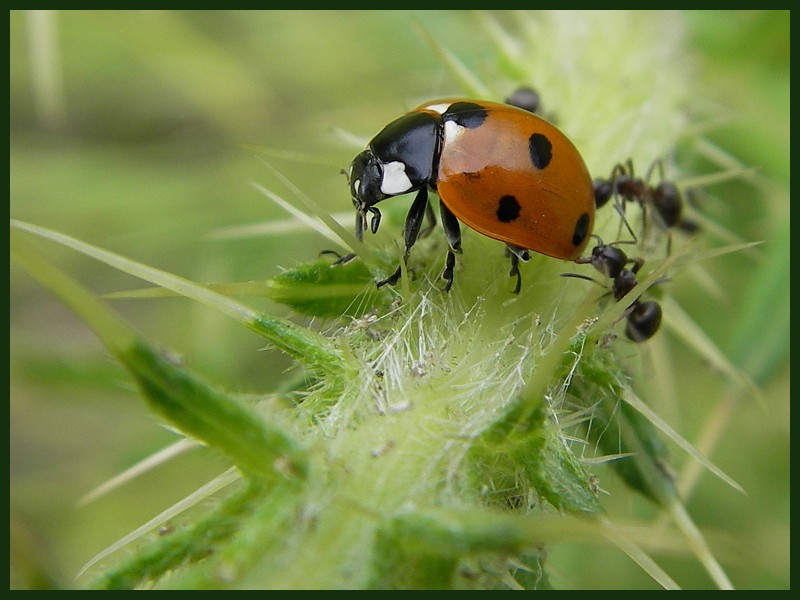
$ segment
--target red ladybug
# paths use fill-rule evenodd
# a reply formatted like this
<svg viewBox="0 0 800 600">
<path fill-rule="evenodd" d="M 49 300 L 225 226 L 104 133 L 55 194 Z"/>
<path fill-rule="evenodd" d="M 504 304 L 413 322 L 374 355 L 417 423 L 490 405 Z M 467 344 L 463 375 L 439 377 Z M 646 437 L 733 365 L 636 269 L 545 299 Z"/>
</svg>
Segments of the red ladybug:
<svg viewBox="0 0 800 600">
<path fill-rule="evenodd" d="M 382 216 L 376 204 L 390 197 L 416 192 L 404 226 L 405 260 L 419 236 L 424 218 L 433 227 L 436 221 L 428 199 L 428 189 L 438 193 L 442 223 L 449 245 L 443 277 L 446 291 L 452 286 L 455 254 L 461 253 L 461 234 L 459 222 L 489 237 L 506 243 L 511 261 L 510 276 L 517 276 L 515 294 L 520 288 L 519 260 L 528 260 L 530 251 L 565 260 L 575 260 L 580 256 L 594 229 L 595 197 L 591 177 L 577 149 L 561 131 L 530 111 L 507 104 L 452 98 L 428 102 L 388 124 L 352 162 L 348 177 L 353 203 L 357 212 L 355 234 L 360 240 L 367 225 L 367 213 L 371 213 L 370 230 L 376 233 Z M 394 285 L 402 274 L 399 266 L 392 275 L 377 283 Z"/>
</svg>

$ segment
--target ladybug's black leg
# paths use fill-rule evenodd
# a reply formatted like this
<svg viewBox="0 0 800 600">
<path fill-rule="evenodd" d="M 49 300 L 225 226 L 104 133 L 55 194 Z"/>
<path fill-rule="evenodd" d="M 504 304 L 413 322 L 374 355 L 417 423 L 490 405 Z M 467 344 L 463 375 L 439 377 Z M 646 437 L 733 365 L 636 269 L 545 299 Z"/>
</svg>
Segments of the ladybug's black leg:
<svg viewBox="0 0 800 600">
<path fill-rule="evenodd" d="M 517 279 L 513 293 L 518 294 L 521 289 L 521 273 L 519 269 L 519 260 L 528 261 L 530 257 L 528 250 L 507 243 L 506 248 L 506 254 L 510 257 L 511 267 L 509 274 L 510 277 L 516 277 Z"/>
<path fill-rule="evenodd" d="M 402 273 L 401 266 L 398 266 L 394 273 L 385 279 L 376 282 L 376 286 L 379 288 L 387 284 L 394 286 L 400 278 Z"/>
<path fill-rule="evenodd" d="M 406 217 L 404 228 L 405 251 L 403 257 L 403 262 L 406 263 L 411 249 L 418 239 L 422 223 L 428 208 L 428 194 L 427 189 L 423 187 L 418 192 Z M 381 287 L 386 284 L 395 285 L 401 276 L 402 271 L 399 265 L 394 273 L 387 278 L 378 282 L 376 286 Z"/>
<path fill-rule="evenodd" d="M 453 213 L 440 201 L 440 210 L 443 228 L 448 242 L 449 248 L 446 259 L 445 268 L 441 276 L 447 282 L 443 291 L 449 291 L 452 285 L 453 279 L 453 271 L 455 264 L 455 253 L 462 253 L 461 244 L 461 234 L 459 222 Z"/>
<path fill-rule="evenodd" d="M 342 255 L 337 252 L 333 250 L 322 250 L 319 254 L 320 256 L 327 255 L 332 255 L 338 258 L 331 264 L 333 266 L 348 263 L 356 257 L 356 253 L 351 253 L 344 255 Z"/>
<path fill-rule="evenodd" d="M 442 221 L 442 225 L 450 248 L 452 252 L 460 254 L 462 252 L 461 245 L 461 235 L 459 222 L 453 213 L 448 209 L 444 203 L 440 201 L 440 210 Z"/>
<path fill-rule="evenodd" d="M 509 276 L 511 277 L 516 276 L 517 279 L 515 287 L 513 291 L 514 294 L 518 294 L 521 289 L 521 274 L 519 268 L 519 257 L 511 251 L 510 256 L 511 267 L 509 271 Z"/>
<path fill-rule="evenodd" d="M 423 220 L 428 210 L 428 193 L 427 188 L 423 187 L 418 192 L 407 215 L 404 228 L 404 234 L 405 248 L 404 261 L 408 258 L 411 248 L 416 242 L 419 236 Z"/>
<path fill-rule="evenodd" d="M 418 238 L 423 238 L 430 234 L 436 226 L 437 222 L 436 216 L 430 203 L 426 204 L 425 216 L 427 223 L 425 227 L 421 231 Z"/>
<path fill-rule="evenodd" d="M 453 271 L 455 266 L 455 254 L 450 250 L 448 250 L 446 258 L 445 268 L 442 273 L 441 277 L 446 281 L 445 286 L 443 291 L 447 292 L 451 289 L 454 275 Z"/>
</svg>

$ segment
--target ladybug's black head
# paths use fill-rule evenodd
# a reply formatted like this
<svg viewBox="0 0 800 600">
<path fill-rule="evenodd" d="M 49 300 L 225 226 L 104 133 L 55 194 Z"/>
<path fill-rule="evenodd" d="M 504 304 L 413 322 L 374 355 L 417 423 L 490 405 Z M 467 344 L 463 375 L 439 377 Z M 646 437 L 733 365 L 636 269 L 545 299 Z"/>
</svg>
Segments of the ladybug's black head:
<svg viewBox="0 0 800 600">
<path fill-rule="evenodd" d="M 354 158 L 350 168 L 348 178 L 353 204 L 356 209 L 356 221 L 355 232 L 357 239 L 362 240 L 363 231 L 367 228 L 367 212 L 372 213 L 372 219 L 369 227 L 374 234 L 377 230 L 381 216 L 379 210 L 373 205 L 389 196 L 381 190 L 384 174 L 383 165 L 375 156 L 371 149 L 366 149 Z"/>
<path fill-rule="evenodd" d="M 383 170 L 381 162 L 376 158 L 371 150 L 367 149 L 356 156 L 352 162 L 349 173 L 349 184 L 354 206 L 359 212 L 363 212 L 368 208 L 387 197 L 381 190 L 381 186 L 383 178 Z"/>
<path fill-rule="evenodd" d="M 370 230 L 375 234 L 380 223 L 381 213 L 374 205 L 387 198 L 415 191 L 425 186 L 434 184 L 441 128 L 439 116 L 419 111 L 413 111 L 388 124 L 352 162 L 348 177 L 352 200 L 357 212 L 356 235 L 359 240 L 367 223 L 367 213 L 371 213 Z"/>
</svg>

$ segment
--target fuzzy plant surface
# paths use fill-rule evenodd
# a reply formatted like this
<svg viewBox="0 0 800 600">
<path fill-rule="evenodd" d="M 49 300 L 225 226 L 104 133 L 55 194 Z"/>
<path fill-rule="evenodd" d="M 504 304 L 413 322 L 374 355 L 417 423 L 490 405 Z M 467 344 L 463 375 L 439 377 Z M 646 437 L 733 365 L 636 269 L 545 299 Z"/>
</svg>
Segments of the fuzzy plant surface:
<svg viewBox="0 0 800 600">
<path fill-rule="evenodd" d="M 374 282 L 390 275 L 402 258 L 402 223 L 411 199 L 386 199 L 380 232 L 361 241 L 294 185 L 297 190 L 287 199 L 259 186 L 260 191 L 323 230 L 341 254 L 354 250 L 358 258 L 342 264 L 329 256 L 316 257 L 266 281 L 247 284 L 202 285 L 37 225 L 12 220 L 12 255 L 18 263 L 82 317 L 126 370 L 155 416 L 191 441 L 208 446 L 229 460 L 232 469 L 96 556 L 78 577 L 80 586 L 102 589 L 158 588 L 335 589 L 547 589 L 552 587 L 547 552 L 558 544 L 577 540 L 617 549 L 639 565 L 657 586 L 676 588 L 680 577 L 659 567 L 653 553 L 678 548 L 706 571 L 713 586 L 728 588 L 732 584 L 682 503 L 667 441 L 737 493 L 738 484 L 701 454 L 650 407 L 640 381 L 667 331 L 693 339 L 696 351 L 744 389 L 753 387 L 696 329 L 670 293 L 670 286 L 708 258 L 743 248 L 744 243 L 711 244 L 703 230 L 666 229 L 648 204 L 622 203 L 617 199 L 597 211 L 594 234 L 644 260 L 635 290 L 618 303 L 609 292 L 611 282 L 591 268 L 535 254 L 521 266 L 523 288 L 515 295 L 503 244 L 466 229 L 451 291 L 441 289 L 447 240 L 438 228 L 414 246 L 397 285 L 377 288 Z M 641 179 L 660 158 L 664 172 L 654 168 L 648 186 L 667 180 L 688 191 L 672 156 L 691 131 L 694 87 L 680 15 L 643 12 L 617 15 L 554 13 L 516 15 L 514 33 L 492 15 L 480 15 L 481 25 L 496 43 L 497 67 L 488 84 L 420 26 L 418 30 L 453 76 L 453 95 L 499 101 L 517 85 L 533 84 L 542 96 L 542 111 L 575 143 L 593 175 L 610 178 L 616 165 L 630 160 Z M 181 295 L 229 317 L 287 355 L 300 372 L 280 393 L 256 399 L 231 393 L 139 335 L 103 300 L 43 259 L 33 237 L 54 241 L 158 287 L 141 295 Z M 617 492 L 644 497 L 657 513 L 654 521 L 609 516 L 604 509 L 604 481 L 596 472 L 601 464 L 603 476 L 624 482 Z M 664 314 L 662 327 L 652 339 L 637 344 L 624 334 L 634 304 L 649 300 L 660 303 Z M 262 295 L 293 309 L 296 319 L 269 314 L 248 305 L 244 295 Z M 743 175 L 720 165 L 719 178 Z M 344 183 L 329 195 L 348 194 Z M 686 218 L 702 218 L 685 205 Z M 594 278 L 561 277 L 565 272 Z"/>
</svg>

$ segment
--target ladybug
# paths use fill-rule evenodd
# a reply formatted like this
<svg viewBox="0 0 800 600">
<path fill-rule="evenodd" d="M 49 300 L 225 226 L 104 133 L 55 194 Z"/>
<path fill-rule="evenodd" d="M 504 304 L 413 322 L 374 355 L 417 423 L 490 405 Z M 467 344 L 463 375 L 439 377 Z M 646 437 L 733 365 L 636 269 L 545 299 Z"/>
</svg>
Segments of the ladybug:
<svg viewBox="0 0 800 600">
<path fill-rule="evenodd" d="M 579 264 L 590 264 L 601 273 L 612 280 L 611 293 L 616 301 L 621 301 L 638 283 L 637 273 L 644 264 L 644 260 L 640 258 L 629 258 L 627 254 L 614 245 L 616 243 L 605 244 L 599 236 L 594 235 L 598 242 L 592 250 L 590 257 L 580 257 L 574 261 Z M 626 310 L 623 316 L 627 319 L 625 332 L 628 338 L 637 343 L 643 342 L 651 338 L 659 329 L 662 318 L 662 310 L 660 305 L 654 300 L 643 301 L 637 298 Z M 596 280 L 581 274 L 565 273 L 561 276 L 585 279 L 592 281 Z M 632 264 L 631 268 L 626 268 L 628 264 Z"/>
<path fill-rule="evenodd" d="M 461 223 L 489 237 L 506 243 L 511 263 L 510 276 L 517 278 L 514 293 L 520 292 L 521 280 L 518 263 L 530 259 L 529 251 L 565 260 L 574 260 L 580 257 L 593 231 L 595 199 L 591 178 L 580 154 L 568 138 L 553 125 L 526 109 L 538 105 L 525 96 L 520 107 L 507 104 L 457 98 L 442 99 L 425 103 L 388 124 L 351 163 L 348 180 L 356 215 L 355 235 L 361 241 L 370 214 L 370 231 L 376 233 L 382 216 L 376 205 L 387 198 L 416 192 L 404 225 L 405 263 L 416 240 L 431 231 L 437 221 L 429 202 L 429 190 L 437 193 L 442 224 L 449 246 L 442 275 L 447 292 L 452 286 L 455 255 L 461 253 Z M 376 285 L 396 284 L 401 274 L 401 267 Z M 429 224 L 422 232 L 423 219 Z"/>
</svg>

